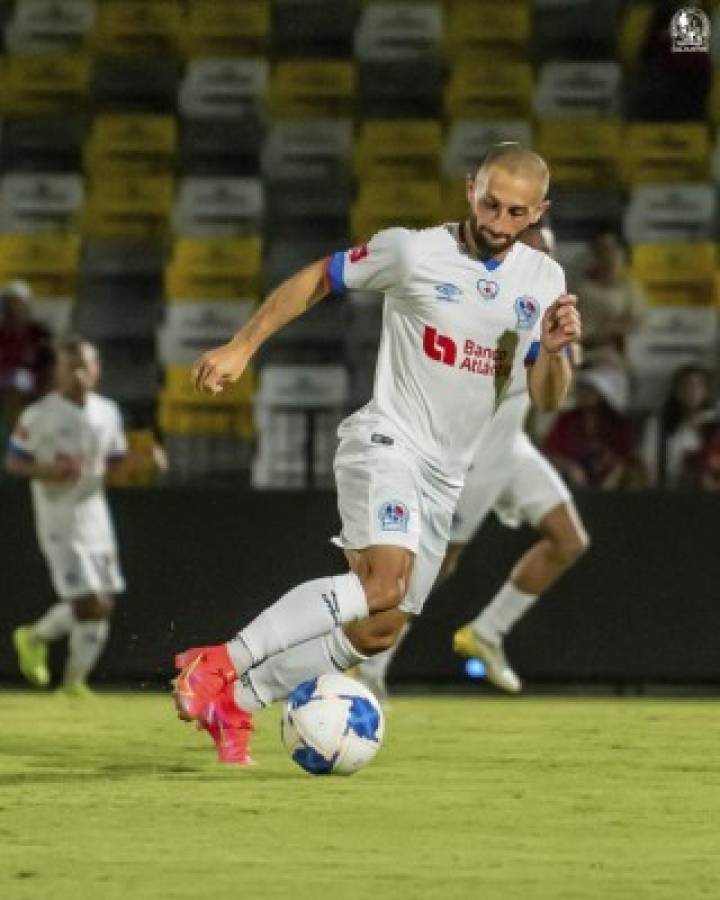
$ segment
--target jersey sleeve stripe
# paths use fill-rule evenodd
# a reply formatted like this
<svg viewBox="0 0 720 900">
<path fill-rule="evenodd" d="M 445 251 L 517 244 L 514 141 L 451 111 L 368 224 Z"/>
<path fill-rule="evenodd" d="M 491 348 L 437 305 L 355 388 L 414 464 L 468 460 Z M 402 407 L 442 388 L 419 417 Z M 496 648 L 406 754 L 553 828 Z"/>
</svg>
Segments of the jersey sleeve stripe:
<svg viewBox="0 0 720 900">
<path fill-rule="evenodd" d="M 8 442 L 7 449 L 8 455 L 26 461 L 34 462 L 34 456 L 17 442 L 10 438 Z"/>
<path fill-rule="evenodd" d="M 541 344 L 540 341 L 533 341 L 526 355 L 524 362 L 526 366 L 531 366 L 536 362 L 540 349 Z M 568 359 L 572 359 L 571 352 L 571 348 L 567 345 L 564 349 L 564 354 Z"/>
<path fill-rule="evenodd" d="M 341 292 L 346 290 L 346 286 L 343 275 L 345 254 L 342 250 L 331 255 L 328 259 L 326 272 L 331 290 L 335 292 Z"/>
</svg>

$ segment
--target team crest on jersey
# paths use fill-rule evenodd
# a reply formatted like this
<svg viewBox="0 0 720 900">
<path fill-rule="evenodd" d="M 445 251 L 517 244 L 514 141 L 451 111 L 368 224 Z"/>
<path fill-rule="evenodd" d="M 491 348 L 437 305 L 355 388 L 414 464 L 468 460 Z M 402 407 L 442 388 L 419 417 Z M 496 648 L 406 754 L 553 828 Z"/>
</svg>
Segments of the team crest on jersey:
<svg viewBox="0 0 720 900">
<path fill-rule="evenodd" d="M 407 532 L 410 514 L 406 505 L 399 501 L 393 500 L 384 502 L 379 506 L 378 515 L 382 530 L 387 531 L 396 531 Z"/>
<path fill-rule="evenodd" d="M 518 329 L 530 329 L 534 326 L 538 319 L 540 314 L 540 305 L 538 301 L 527 295 L 523 295 L 515 300 L 514 306 L 517 318 L 516 325 Z"/>
<path fill-rule="evenodd" d="M 349 259 L 350 263 L 356 263 L 367 257 L 369 254 L 368 244 L 366 243 L 350 249 L 349 254 Z"/>
<path fill-rule="evenodd" d="M 477 287 L 480 294 L 481 298 L 487 301 L 494 299 L 499 294 L 499 286 L 496 282 L 482 278 L 478 280 Z"/>
<path fill-rule="evenodd" d="M 462 289 L 456 285 L 451 283 L 440 283 L 435 285 L 436 299 L 445 302 L 458 302 L 463 293 Z"/>
</svg>

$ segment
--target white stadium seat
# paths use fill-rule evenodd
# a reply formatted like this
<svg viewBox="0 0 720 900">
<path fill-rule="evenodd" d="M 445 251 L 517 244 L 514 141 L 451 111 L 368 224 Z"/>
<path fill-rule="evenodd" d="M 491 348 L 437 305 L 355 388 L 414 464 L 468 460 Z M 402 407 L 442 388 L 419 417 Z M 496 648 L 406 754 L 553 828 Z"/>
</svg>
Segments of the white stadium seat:
<svg viewBox="0 0 720 900">
<path fill-rule="evenodd" d="M 620 114 L 620 93 L 622 73 L 620 64 L 616 62 L 576 62 L 555 61 L 546 63 L 541 67 L 534 100 L 534 110 L 540 118 L 614 118 Z"/>
<path fill-rule="evenodd" d="M 476 168 L 482 157 L 492 144 L 506 141 L 516 141 L 528 147 L 532 142 L 532 128 L 530 122 L 521 119 L 480 122 L 470 119 L 460 119 L 452 122 L 443 152 L 442 167 L 444 176 L 449 179 L 462 178 Z"/>
<path fill-rule="evenodd" d="M 179 364 L 191 365 L 201 353 L 226 341 L 228 335 L 236 332 L 251 316 L 255 303 L 251 300 L 239 300 L 237 301 L 198 301 L 176 302 L 166 305 L 164 319 L 157 332 L 157 342 L 158 360 L 167 365 Z"/>
<path fill-rule="evenodd" d="M 261 113 L 267 91 L 269 70 L 267 60 L 250 58 L 246 59 L 201 59 L 190 62 L 179 90 L 178 105 L 182 115 L 189 118 L 247 118 Z"/>
<path fill-rule="evenodd" d="M 263 188 L 259 178 L 187 177 L 182 180 L 173 213 L 173 227 L 176 234 L 186 236 L 229 236 L 256 233 L 261 230 L 263 211 Z"/>
<path fill-rule="evenodd" d="M 64 230 L 83 205 L 84 195 L 84 184 L 82 176 L 70 174 L 10 173 L 0 179 L 0 230 L 8 232 L 27 232 Z"/>
<path fill-rule="evenodd" d="M 714 239 L 717 219 L 717 198 L 715 185 L 707 184 L 638 185 L 632 191 L 624 219 L 624 234 L 631 243 L 654 243 L 706 241 Z"/>
<path fill-rule="evenodd" d="M 264 176 L 268 181 L 328 181 L 349 175 L 352 149 L 353 131 L 350 119 L 315 119 L 311 120 L 280 120 L 273 122 L 262 150 L 262 168 Z"/>
<path fill-rule="evenodd" d="M 359 60 L 380 62 L 417 59 L 424 57 L 434 57 L 439 54 L 443 35 L 443 17 L 441 4 L 437 3 L 374 3 L 364 7 L 355 35 L 355 55 Z"/>
<path fill-rule="evenodd" d="M 95 25 L 95 4 L 89 0 L 24 0 L 16 4 L 14 12 L 5 29 L 5 48 L 11 52 L 32 53 L 36 52 L 71 51 L 78 48 L 84 43 Z"/>
</svg>

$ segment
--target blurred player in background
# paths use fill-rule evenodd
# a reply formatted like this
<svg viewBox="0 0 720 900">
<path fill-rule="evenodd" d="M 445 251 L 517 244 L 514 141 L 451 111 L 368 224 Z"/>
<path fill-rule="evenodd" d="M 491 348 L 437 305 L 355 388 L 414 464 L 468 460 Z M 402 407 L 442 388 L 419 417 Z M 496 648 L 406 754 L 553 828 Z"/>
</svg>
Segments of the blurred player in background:
<svg viewBox="0 0 720 900">
<path fill-rule="evenodd" d="M 195 387 L 216 393 L 238 379 L 264 340 L 333 291 L 356 287 L 385 293 L 383 324 L 372 401 L 341 424 L 335 468 L 342 531 L 340 538 L 351 572 L 299 584 L 270 606 L 227 644 L 188 650 L 177 657 L 178 676 L 174 693 L 179 715 L 208 729 L 223 760 L 247 765 L 252 712 L 280 698 L 300 682 L 324 672 L 342 671 L 395 644 L 409 616 L 419 614 L 439 571 L 450 536 L 451 522 L 467 470 L 484 427 L 514 391 L 529 392 L 539 409 L 556 409 L 565 397 L 572 376 L 564 349 L 581 336 L 574 296 L 566 295 L 564 273 L 555 261 L 517 241 L 518 235 L 546 211 L 549 172 L 542 158 L 514 143 L 494 146 L 467 185 L 470 216 L 466 221 L 415 231 L 395 227 L 378 233 L 369 243 L 313 263 L 280 285 L 229 343 L 203 355 L 194 368 Z M 526 356 L 535 359 L 529 375 L 524 374 Z"/>
<path fill-rule="evenodd" d="M 450 541 L 435 588 L 454 573 L 462 554 L 492 508 L 505 526 L 517 527 L 525 521 L 540 533 L 540 538 L 520 559 L 499 591 L 473 621 L 456 632 L 453 643 L 455 651 L 463 656 L 477 658 L 484 662 L 487 679 L 501 689 L 513 693 L 521 691 L 521 681 L 508 663 L 503 648 L 503 639 L 520 618 L 528 612 L 540 595 L 546 592 L 587 549 L 589 540 L 567 487 L 551 465 L 534 446 L 523 430 L 523 423 L 529 408 L 528 393 L 519 386 L 506 397 L 500 409 L 485 429 L 473 462 L 467 474 L 453 520 Z M 399 646 L 399 640 L 392 648 L 369 658 L 358 666 L 355 674 L 383 700 L 387 697 L 386 674 Z M 551 255 L 555 240 L 549 228 L 538 225 L 530 227 L 518 238 L 529 246 Z"/>
<path fill-rule="evenodd" d="M 22 414 L 10 438 L 5 467 L 11 475 L 30 479 L 37 538 L 50 572 L 52 583 L 59 600 L 37 622 L 16 628 L 13 637 L 21 672 L 32 685 L 45 688 L 51 679 L 47 663 L 47 644 L 68 635 L 68 652 L 61 690 L 69 696 L 80 697 L 90 694 L 86 682 L 107 641 L 114 594 L 124 591 L 124 580 L 118 564 L 116 542 L 103 487 L 107 467 L 121 461 L 127 452 L 121 417 L 116 403 L 93 392 L 100 378 L 100 364 L 97 347 L 80 337 L 68 336 L 60 341 L 57 352 L 56 389 L 28 407 Z"/>
</svg>

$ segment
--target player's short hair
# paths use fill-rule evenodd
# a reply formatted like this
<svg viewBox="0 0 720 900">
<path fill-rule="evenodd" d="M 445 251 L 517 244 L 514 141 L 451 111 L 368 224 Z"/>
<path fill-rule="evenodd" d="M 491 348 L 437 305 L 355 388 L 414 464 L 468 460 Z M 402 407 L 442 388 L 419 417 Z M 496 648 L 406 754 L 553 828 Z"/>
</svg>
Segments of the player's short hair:
<svg viewBox="0 0 720 900">
<path fill-rule="evenodd" d="M 501 142 L 491 146 L 486 152 L 478 167 L 478 174 L 494 166 L 498 166 L 510 174 L 527 175 L 537 178 L 542 186 L 542 193 L 543 199 L 547 196 L 550 178 L 549 168 L 546 162 L 540 155 L 516 142 Z"/>
<path fill-rule="evenodd" d="M 56 353 L 78 354 L 82 352 L 83 347 L 89 347 L 99 356 L 97 345 L 90 340 L 78 334 L 66 334 L 57 339 L 55 346 Z"/>
</svg>

